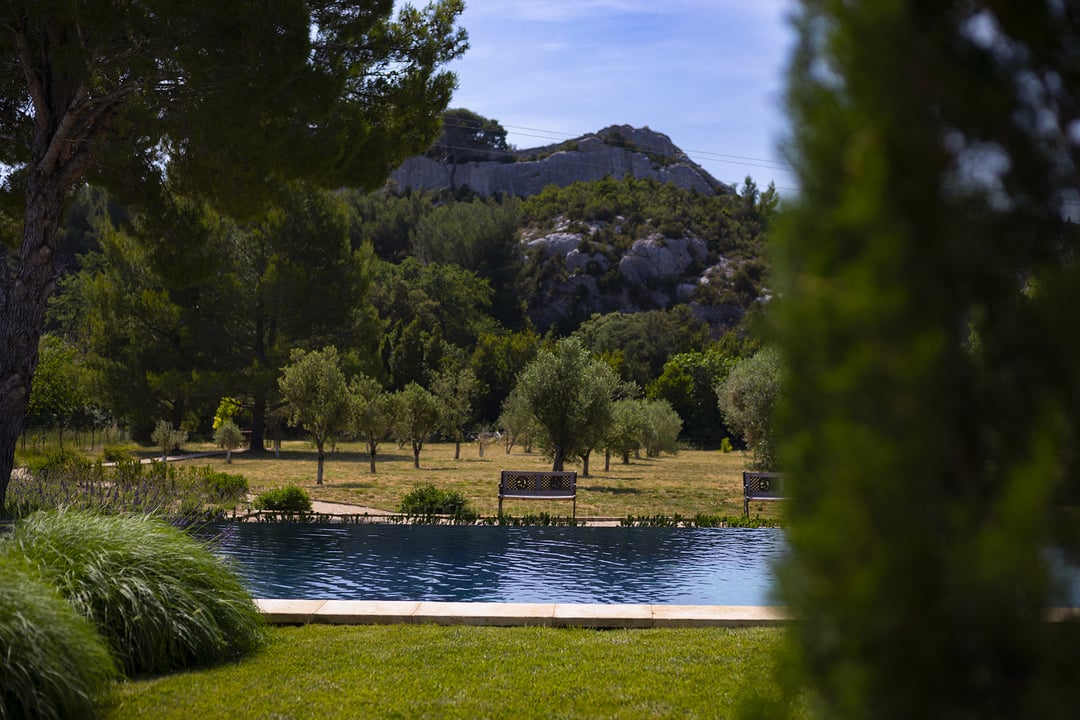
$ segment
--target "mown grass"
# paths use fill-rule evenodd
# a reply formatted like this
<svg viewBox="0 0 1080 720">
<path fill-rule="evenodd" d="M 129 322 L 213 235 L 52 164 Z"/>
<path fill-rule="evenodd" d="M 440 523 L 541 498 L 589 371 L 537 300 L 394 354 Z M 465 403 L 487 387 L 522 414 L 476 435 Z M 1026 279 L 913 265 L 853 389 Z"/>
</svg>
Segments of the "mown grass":
<svg viewBox="0 0 1080 720">
<path fill-rule="evenodd" d="M 120 684 L 105 715 L 112 720 L 190 718 L 273 718 L 277 719 L 390 718 L 723 718 L 735 716 L 741 703 L 759 694 L 775 699 L 779 692 L 773 680 L 774 651 L 784 640 L 784 631 L 775 629 L 671 629 L 602 631 L 575 629 L 403 625 L 342 627 L 314 626 L 271 629 L 268 648 L 233 665 Z"/>
<path fill-rule="evenodd" d="M 224 456 L 194 460 L 246 477 L 254 493 L 291 482 L 303 488 L 316 500 L 346 503 L 396 512 L 406 494 L 424 484 L 462 493 L 482 516 L 496 515 L 498 507 L 497 489 L 500 469 L 550 470 L 550 460 L 541 453 L 527 453 L 516 447 L 509 455 L 500 446 L 488 446 L 482 459 L 476 445 L 464 445 L 457 461 L 452 443 L 428 443 L 421 453 L 421 469 L 413 468 L 410 449 L 399 450 L 393 443 L 384 444 L 377 459 L 376 474 L 370 474 L 367 456 L 358 443 L 339 443 L 336 451 L 327 454 L 324 486 L 316 486 L 316 454 L 308 442 L 285 442 L 279 459 L 272 453 L 256 455 L 234 454 L 232 465 L 225 465 Z M 603 517 L 695 515 L 742 516 L 742 471 L 749 466 L 749 457 L 742 452 L 724 453 L 716 451 L 684 450 L 675 455 L 635 459 L 625 466 L 615 458 L 606 472 L 602 455 L 591 460 L 589 476 L 578 476 L 577 515 Z M 572 509 L 567 501 L 506 500 L 503 512 L 513 515 L 546 513 L 569 516 Z M 751 505 L 751 516 L 779 518 L 782 503 L 762 502 Z M 565 469 L 581 471 L 580 463 Z"/>
</svg>

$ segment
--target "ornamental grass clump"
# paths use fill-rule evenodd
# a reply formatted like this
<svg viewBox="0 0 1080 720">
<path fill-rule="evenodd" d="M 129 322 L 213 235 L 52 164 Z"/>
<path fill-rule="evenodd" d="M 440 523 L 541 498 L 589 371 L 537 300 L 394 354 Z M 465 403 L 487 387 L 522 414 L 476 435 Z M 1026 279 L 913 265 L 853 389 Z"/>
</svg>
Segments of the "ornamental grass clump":
<svg viewBox="0 0 1080 720">
<path fill-rule="evenodd" d="M 95 701 L 101 697 L 117 673 L 107 644 L 88 620 L 79 614 L 16 553 L 0 553 L 0 718 L 90 718 L 96 715 Z M 0 548 L 8 541 L 0 539 Z"/>
<path fill-rule="evenodd" d="M 232 659 L 253 651 L 263 643 L 263 623 L 251 598 L 236 575 L 202 543 L 155 517 L 128 515 L 106 516 L 89 512 L 62 510 L 36 513 L 19 522 L 10 540 L 5 543 L 7 552 L 24 555 L 79 613 L 90 619 L 106 639 L 127 675 L 157 673 Z"/>
</svg>

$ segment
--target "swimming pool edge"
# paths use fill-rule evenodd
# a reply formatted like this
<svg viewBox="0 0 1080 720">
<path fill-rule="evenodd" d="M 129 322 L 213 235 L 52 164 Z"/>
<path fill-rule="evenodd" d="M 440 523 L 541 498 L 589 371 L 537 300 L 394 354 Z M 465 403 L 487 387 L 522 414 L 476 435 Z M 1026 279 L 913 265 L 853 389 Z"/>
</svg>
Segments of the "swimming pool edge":
<svg viewBox="0 0 1080 720">
<path fill-rule="evenodd" d="M 528 603 L 497 603 L 409 601 L 303 600 L 270 599 L 261 598 L 254 601 L 267 623 L 282 625 L 328 624 L 345 625 L 380 624 L 429 624 L 515 627 L 526 626 L 608 628 L 745 627 L 775 626 L 790 622 L 790 617 L 781 606 L 729 606 L 707 605 Z"/>
</svg>

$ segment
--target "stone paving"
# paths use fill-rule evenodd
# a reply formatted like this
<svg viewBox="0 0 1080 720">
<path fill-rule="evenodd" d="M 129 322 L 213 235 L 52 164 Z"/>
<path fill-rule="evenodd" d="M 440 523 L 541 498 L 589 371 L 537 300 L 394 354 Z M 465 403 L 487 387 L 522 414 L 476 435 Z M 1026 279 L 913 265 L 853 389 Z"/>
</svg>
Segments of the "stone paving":
<svg viewBox="0 0 1080 720">
<path fill-rule="evenodd" d="M 420 624 L 498 626 L 533 626 L 601 628 L 722 627 L 771 626 L 786 623 L 790 619 L 781 607 L 624 604 L 521 603 L 479 603 L 461 602 L 256 599 L 256 604 L 268 622 L 275 624 Z"/>
</svg>

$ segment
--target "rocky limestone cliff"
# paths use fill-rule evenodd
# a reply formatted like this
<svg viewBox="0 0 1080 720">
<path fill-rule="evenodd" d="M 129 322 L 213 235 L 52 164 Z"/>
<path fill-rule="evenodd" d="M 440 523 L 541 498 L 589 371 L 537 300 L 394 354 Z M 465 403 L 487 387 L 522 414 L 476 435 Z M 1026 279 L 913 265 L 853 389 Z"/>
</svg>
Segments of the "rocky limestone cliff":
<svg viewBox="0 0 1080 720">
<path fill-rule="evenodd" d="M 601 225 L 595 224 L 587 232 L 572 232 L 564 225 L 549 232 L 525 233 L 523 240 L 527 254 L 540 259 L 549 269 L 536 288 L 530 311 L 530 320 L 543 332 L 554 324 L 575 326 L 595 313 L 632 312 L 669 308 L 678 303 L 686 303 L 700 320 L 720 330 L 738 323 L 746 310 L 737 304 L 705 302 L 699 289 L 715 283 L 724 285 L 743 261 L 722 257 L 711 257 L 705 242 L 697 237 L 668 238 L 655 234 L 636 240 L 621 257 L 612 247 L 591 239 Z"/>
<path fill-rule="evenodd" d="M 566 186 L 578 181 L 595 181 L 605 177 L 622 178 L 628 175 L 640 179 L 651 178 L 704 193 L 725 193 L 734 191 L 731 187 L 717 180 L 687 157 L 667 136 L 645 128 L 638 129 L 624 125 L 608 127 L 596 133 L 555 145 L 516 151 L 502 160 L 453 164 L 442 163 L 424 156 L 409 157 L 390 177 L 399 189 L 428 190 L 466 188 L 484 196 L 500 193 L 522 196 L 537 194 L 548 185 Z"/>
</svg>

